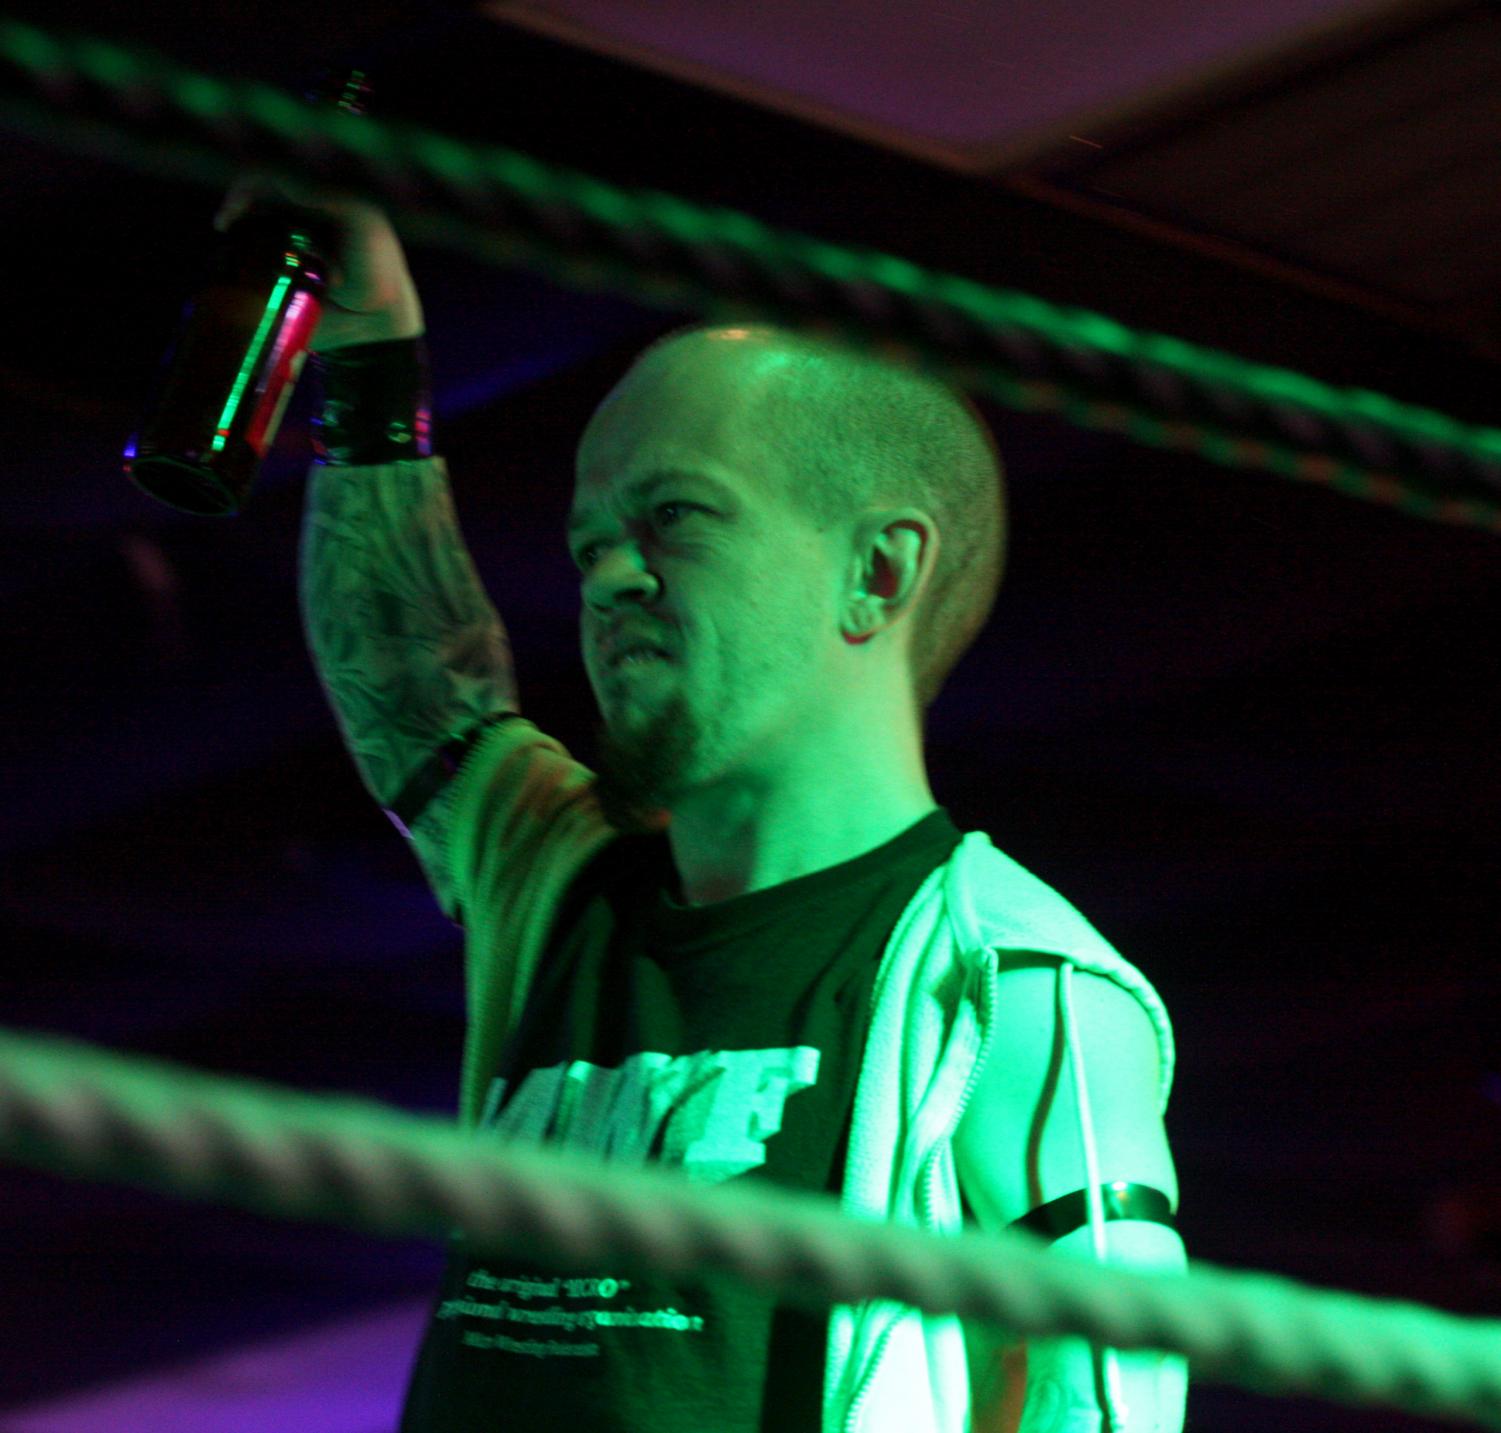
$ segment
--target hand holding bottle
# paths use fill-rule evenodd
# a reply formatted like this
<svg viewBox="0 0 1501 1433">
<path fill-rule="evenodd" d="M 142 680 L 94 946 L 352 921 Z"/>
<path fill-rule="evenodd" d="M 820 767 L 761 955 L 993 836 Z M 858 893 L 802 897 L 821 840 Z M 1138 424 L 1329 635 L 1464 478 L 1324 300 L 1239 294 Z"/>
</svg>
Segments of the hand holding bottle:
<svg viewBox="0 0 1501 1433">
<path fill-rule="evenodd" d="M 235 180 L 214 219 L 214 228 L 222 233 L 249 210 L 263 206 L 293 206 L 321 219 L 332 250 L 326 255 L 330 270 L 323 312 L 309 346 L 313 352 L 328 352 L 358 344 L 422 335 L 425 328 L 422 306 L 399 237 L 386 214 L 375 204 L 309 182 L 284 180 L 251 170 Z"/>
<path fill-rule="evenodd" d="M 125 447 L 125 473 L 144 493 L 180 510 L 206 515 L 234 515 L 242 509 L 275 438 L 308 353 L 414 338 L 425 331 L 421 306 L 398 237 L 379 207 L 349 195 L 249 171 L 235 182 L 215 218 L 216 240 L 206 248 L 201 272 L 140 425 Z"/>
</svg>

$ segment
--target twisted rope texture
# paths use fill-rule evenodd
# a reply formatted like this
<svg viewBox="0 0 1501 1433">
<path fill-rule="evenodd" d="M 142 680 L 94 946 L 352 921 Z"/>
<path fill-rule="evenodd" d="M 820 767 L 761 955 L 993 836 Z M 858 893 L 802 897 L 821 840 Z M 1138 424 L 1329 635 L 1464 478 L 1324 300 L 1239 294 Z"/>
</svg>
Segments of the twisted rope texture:
<svg viewBox="0 0 1501 1433">
<path fill-rule="evenodd" d="M 894 255 L 840 247 L 656 191 L 623 189 L 502 147 L 475 146 L 418 126 L 303 104 L 274 87 L 194 73 L 154 54 L 0 20 L 0 121 L 39 140 L 218 185 L 247 167 L 335 186 L 387 205 L 413 236 L 496 264 L 525 265 L 576 287 L 612 289 L 652 304 L 724 318 L 763 316 L 848 337 L 898 360 L 915 362 L 1016 409 L 1054 411 L 1082 426 L 1118 432 L 1147 445 L 1192 451 L 1222 466 L 1259 469 L 1332 488 L 1427 519 L 1501 532 L 1501 505 L 1487 498 L 1444 495 L 1407 480 L 1468 480 L 1501 489 L 1501 433 L 1361 389 L 1336 389 L 1290 370 L 1261 366 L 1165 335 L 1134 331 L 1102 315 L 922 268 Z"/>
<path fill-rule="evenodd" d="M 814 1308 L 878 1298 L 997 1323 L 1027 1337 L 1073 1332 L 1114 1348 L 1164 1348 L 1188 1355 L 1195 1375 L 1267 1393 L 1300 1392 L 1501 1428 L 1501 1323 L 1465 1319 L 1420 1306 L 1309 1288 L 1280 1277 L 1197 1265 L 1190 1275 L 1130 1272 L 1051 1252 L 1029 1235 L 938 1237 L 918 1230 L 843 1218 L 831 1201 L 765 1186 L 696 1186 L 663 1170 L 628 1170 L 556 1151 L 503 1143 L 367 1101 L 315 1096 L 126 1057 L 62 1038 L 0 1030 L 0 1149 L 20 1162 L 75 1176 L 113 1179 L 283 1217 L 310 1218 L 387 1235 L 463 1234 L 473 1248 L 577 1265 L 606 1258 L 684 1279 L 712 1267 Z"/>
</svg>

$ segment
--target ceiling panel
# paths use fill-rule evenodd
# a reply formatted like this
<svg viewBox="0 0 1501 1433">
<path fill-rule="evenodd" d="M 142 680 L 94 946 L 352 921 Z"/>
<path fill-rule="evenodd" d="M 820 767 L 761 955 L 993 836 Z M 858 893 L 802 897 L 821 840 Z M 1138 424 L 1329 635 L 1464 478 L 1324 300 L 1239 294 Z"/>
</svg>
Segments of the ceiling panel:
<svg viewBox="0 0 1501 1433">
<path fill-rule="evenodd" d="M 1073 0 L 1067 5 L 998 5 L 979 0 L 939 0 L 918 6 L 827 0 L 775 0 L 707 5 L 688 0 L 497 0 L 487 12 L 593 45 L 630 51 L 637 59 L 714 84 L 775 92 L 781 103 L 818 110 L 827 120 L 860 129 L 875 126 L 917 147 L 990 153 L 1069 124 L 1076 115 L 1114 106 L 1270 48 L 1307 46 L 1327 28 L 1389 9 L 1329 0 L 1159 0 L 1124 7 L 1115 0 Z"/>
<path fill-rule="evenodd" d="M 1338 55 L 1292 55 L 1280 74 L 1264 73 L 1253 83 L 1228 82 L 1192 107 L 1135 107 L 1101 130 L 1104 142 L 1095 148 L 1061 148 L 1027 169 L 1034 193 L 1046 193 L 1049 186 L 1178 228 L 1242 245 L 1247 251 L 1426 309 L 1431 321 L 1462 335 L 1477 350 L 1493 357 L 1501 348 L 1501 251 L 1494 238 L 1501 215 L 1501 9 L 1466 3 L 1436 12 L 1428 5 L 1390 13 L 1379 34 L 1351 32 Z"/>
</svg>

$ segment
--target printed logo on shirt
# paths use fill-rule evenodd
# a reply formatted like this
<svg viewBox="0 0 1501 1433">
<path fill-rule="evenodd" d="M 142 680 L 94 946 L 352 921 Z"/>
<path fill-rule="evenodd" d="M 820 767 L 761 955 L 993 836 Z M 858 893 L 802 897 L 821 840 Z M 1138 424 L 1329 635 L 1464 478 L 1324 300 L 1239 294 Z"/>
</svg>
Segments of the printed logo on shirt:
<svg viewBox="0 0 1501 1433">
<path fill-rule="evenodd" d="M 561 1144 L 626 1164 L 651 1163 L 680 1168 L 696 1183 L 723 1182 L 765 1164 L 765 1142 L 780 1130 L 786 1101 L 793 1094 L 816 1084 L 821 1052 L 810 1046 L 778 1049 L 713 1051 L 675 1057 L 649 1051 L 631 1056 L 613 1070 L 579 1060 L 529 1072 L 508 1101 L 506 1080 L 492 1080 L 480 1124 L 508 1138 Z"/>
</svg>

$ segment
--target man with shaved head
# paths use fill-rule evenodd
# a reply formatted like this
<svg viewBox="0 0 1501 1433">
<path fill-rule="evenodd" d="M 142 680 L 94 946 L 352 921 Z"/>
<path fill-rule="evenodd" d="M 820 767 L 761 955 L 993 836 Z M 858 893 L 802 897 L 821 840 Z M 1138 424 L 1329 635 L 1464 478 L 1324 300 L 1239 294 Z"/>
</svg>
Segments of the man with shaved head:
<svg viewBox="0 0 1501 1433">
<path fill-rule="evenodd" d="M 600 711 L 591 766 L 521 714 L 506 634 L 466 551 L 429 423 L 423 314 L 396 236 L 380 211 L 336 195 L 294 194 L 343 226 L 334 286 L 314 343 L 324 390 L 301 554 L 302 596 L 309 646 L 362 780 L 409 840 L 443 912 L 464 930 L 468 1010 L 459 1115 L 480 1140 L 548 1142 L 628 1167 L 661 1166 L 703 1186 L 756 1180 L 837 1200 L 847 1214 L 947 1234 L 1020 1228 L 1074 1257 L 1181 1270 L 1175 1172 L 1161 1120 L 1173 1074 L 1172 1028 L 1155 989 L 1061 895 L 948 814 L 929 788 L 922 741 L 928 707 L 991 613 L 1003 572 L 1007 522 L 1001 463 L 987 425 L 967 399 L 926 373 L 816 334 L 748 322 L 679 329 L 651 346 L 600 403 L 580 439 L 566 546 L 580 585 L 580 652 Z M 810 1309 L 707 1269 L 691 1280 L 600 1256 L 579 1267 L 470 1249 L 457 1234 L 406 1394 L 403 1433 L 759 1433 L 959 1433 L 963 1430 L 1176 1432 L 1187 1382 L 1181 1358 L 1015 1333 L 884 1301 Z M 249 180 L 232 192 L 221 222 L 266 190 Z"/>
<path fill-rule="evenodd" d="M 921 734 L 923 711 L 990 611 L 1001 572 L 1004 525 L 1000 463 L 985 425 L 967 402 L 933 380 L 806 336 L 761 326 L 696 328 L 672 334 L 647 351 L 599 407 L 581 439 L 570 543 L 582 580 L 582 649 L 602 715 L 597 744 L 601 793 L 624 823 L 667 809 L 676 868 L 695 904 L 757 890 L 827 867 L 899 833 L 936 808 L 924 769 Z M 640 549 L 607 536 L 630 516 L 622 504 L 632 496 L 648 498 L 664 565 L 642 562 Z M 605 642 L 622 622 L 662 650 L 666 660 L 613 666 Z"/>
</svg>

